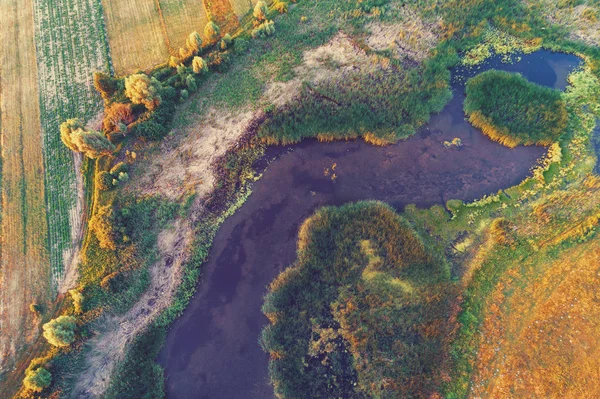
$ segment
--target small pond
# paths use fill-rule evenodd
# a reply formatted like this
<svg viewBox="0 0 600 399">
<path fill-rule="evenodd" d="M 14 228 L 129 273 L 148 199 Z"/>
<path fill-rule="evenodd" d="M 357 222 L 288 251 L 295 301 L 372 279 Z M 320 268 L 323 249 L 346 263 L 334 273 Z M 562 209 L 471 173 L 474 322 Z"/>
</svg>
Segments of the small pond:
<svg viewBox="0 0 600 399">
<path fill-rule="evenodd" d="M 167 397 L 180 399 L 187 398 L 233 399 L 274 398 L 267 371 L 268 357 L 258 345 L 259 333 L 268 320 L 260 313 L 266 287 L 281 271 L 295 260 L 296 238 L 300 224 L 320 206 L 342 204 L 349 201 L 376 199 L 388 202 L 399 210 L 411 202 L 422 208 L 444 203 L 450 199 L 472 200 L 519 183 L 546 150 L 539 147 L 520 147 L 510 149 L 491 141 L 465 121 L 462 108 L 465 79 L 491 67 L 521 73 L 532 82 L 561 89 L 565 88 L 567 74 L 579 64 L 579 59 L 571 55 L 541 51 L 522 57 L 517 63 L 505 64 L 494 58 L 478 69 L 457 68 L 453 73 L 452 86 L 454 97 L 450 103 L 413 137 L 395 145 L 384 147 L 371 146 L 362 141 L 338 142 L 324 144 L 311 140 L 290 147 L 269 149 L 267 157 L 276 158 L 255 185 L 251 196 L 238 212 L 224 222 L 216 237 L 197 293 L 184 313 L 173 325 L 159 359 L 160 364 L 165 368 Z M 463 147 L 446 149 L 442 143 L 460 137 Z M 337 177 L 334 182 L 330 176 L 333 172 Z"/>
</svg>

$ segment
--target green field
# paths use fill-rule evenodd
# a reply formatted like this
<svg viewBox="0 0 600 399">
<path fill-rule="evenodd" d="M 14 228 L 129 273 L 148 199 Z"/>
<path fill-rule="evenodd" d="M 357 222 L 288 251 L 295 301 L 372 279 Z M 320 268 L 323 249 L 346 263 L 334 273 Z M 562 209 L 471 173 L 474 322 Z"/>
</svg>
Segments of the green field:
<svg viewBox="0 0 600 399">
<path fill-rule="evenodd" d="M 35 1 L 36 10 L 35 14 L 38 72 L 40 92 L 40 103 L 45 170 L 47 212 L 48 216 L 50 260 L 54 286 L 63 276 L 65 251 L 73 250 L 72 243 L 79 238 L 71 235 L 81 229 L 83 208 L 77 209 L 78 191 L 73 155 L 60 141 L 59 124 L 68 118 L 79 117 L 86 121 L 93 120 L 102 109 L 102 105 L 100 97 L 93 87 L 93 73 L 97 71 L 109 71 L 111 67 L 104 27 L 102 6 L 99 2 L 91 0 L 51 0 L 53 1 Z"/>
</svg>

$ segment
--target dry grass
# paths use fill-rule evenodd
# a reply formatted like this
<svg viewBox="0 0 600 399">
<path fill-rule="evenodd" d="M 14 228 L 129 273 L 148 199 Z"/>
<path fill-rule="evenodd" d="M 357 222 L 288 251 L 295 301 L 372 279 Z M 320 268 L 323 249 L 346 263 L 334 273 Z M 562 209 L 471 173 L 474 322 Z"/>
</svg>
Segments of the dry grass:
<svg viewBox="0 0 600 399">
<path fill-rule="evenodd" d="M 303 53 L 303 63 L 294 69 L 294 78 L 285 82 L 268 82 L 264 96 L 266 101 L 279 107 L 288 103 L 301 92 L 303 82 L 309 82 L 314 85 L 324 81 L 340 79 L 358 70 L 365 73 L 372 72 L 377 69 L 381 68 L 379 57 L 369 57 L 364 50 L 358 47 L 351 37 L 343 33 L 338 33 L 328 43 Z"/>
<path fill-rule="evenodd" d="M 260 117 L 262 110 L 248 106 L 232 109 L 225 106 L 211 107 L 204 115 L 198 117 L 160 144 L 160 154 L 148 154 L 148 160 L 135 169 L 141 171 L 141 175 L 132 175 L 132 183 L 141 194 L 159 194 L 171 200 L 181 199 L 186 193 L 193 192 L 203 198 L 213 190 L 214 178 L 211 167 L 214 160 L 225 154 L 226 150 L 244 134 L 249 123 L 254 119 Z M 283 106 L 300 94 L 303 81 L 315 84 L 323 80 L 339 78 L 352 71 L 360 70 L 371 71 L 381 66 L 354 44 L 349 36 L 340 33 L 327 43 L 317 48 L 304 53 L 304 62 L 295 69 L 295 78 L 286 82 L 269 82 L 259 103 L 269 103 L 278 106 Z M 331 68 L 332 62 L 338 68 Z"/>
<path fill-rule="evenodd" d="M 589 176 L 581 186 L 571 187 L 567 190 L 557 190 L 551 194 L 531 203 L 531 213 L 524 216 L 524 220 L 521 221 L 522 228 L 520 232 L 530 240 L 538 242 L 538 246 L 557 245 L 566 240 L 584 236 L 597 226 L 600 220 L 600 178 L 596 176 Z"/>
<path fill-rule="evenodd" d="M 590 45 L 596 46 L 600 45 L 600 7 L 597 2 L 594 4 L 593 0 L 582 1 L 581 4 L 574 7 L 570 6 L 560 6 L 566 2 L 558 2 L 554 0 L 524 0 L 525 4 L 529 7 L 538 11 L 548 20 L 553 23 L 566 28 L 570 31 L 570 35 L 572 39 L 582 41 Z"/>
<path fill-rule="evenodd" d="M 87 344 L 89 351 L 82 370 L 78 374 L 77 380 L 70 397 L 102 397 L 110 382 L 110 377 L 115 367 L 123 358 L 127 345 L 146 328 L 148 324 L 170 304 L 179 284 L 181 278 L 182 266 L 188 258 L 190 248 L 193 242 L 193 232 L 192 223 L 188 220 L 184 221 L 179 219 L 174 222 L 172 226 L 165 229 L 158 235 L 158 243 L 159 259 L 150 269 L 151 281 L 150 285 L 137 303 L 125 314 L 121 316 L 104 315 L 102 320 L 98 323 L 107 332 L 94 336 Z"/>
<path fill-rule="evenodd" d="M 495 289 L 484 324 L 482 344 L 479 351 L 471 393 L 474 397 L 600 398 L 600 388 L 597 383 L 600 377 L 600 309 L 597 305 L 597 288 L 600 284 L 600 277 L 598 260 L 600 256 L 600 241 L 597 239 L 565 251 L 557 260 L 550 257 L 529 261 L 522 267 L 517 266 L 502 279 Z"/>
<path fill-rule="evenodd" d="M 240 17 L 249 12 L 258 0 L 128 0 L 104 0 L 106 24 L 115 71 L 120 75 L 132 72 L 137 69 L 147 69 L 166 61 L 169 55 L 176 55 L 190 32 L 197 31 L 203 34 L 203 29 L 209 19 L 209 14 L 214 15 L 215 20 L 222 28 L 222 33 L 237 29 Z"/>
<path fill-rule="evenodd" d="M 140 68 L 147 68 L 162 62 L 168 58 L 169 54 L 168 40 L 159 14 L 156 8 L 157 0 L 130 0 L 126 1 L 116 0 L 107 0 L 103 2 L 104 6 L 106 25 L 114 67 L 117 74 L 124 74 Z"/>
<path fill-rule="evenodd" d="M 259 111 L 253 111 L 249 106 L 235 111 L 224 108 L 213 108 L 207 112 L 206 116 L 196 122 L 197 124 L 188 126 L 175 133 L 175 137 L 166 140 L 160 144 L 160 155 L 154 154 L 150 155 L 151 161 L 135 169 L 142 172 L 140 176 L 133 175 L 132 182 L 138 191 L 144 194 L 158 194 L 170 200 L 179 200 L 187 193 L 193 192 L 199 196 L 204 197 L 212 192 L 215 179 L 212 172 L 211 166 L 215 160 L 224 155 L 228 148 L 244 134 L 247 126 Z"/>
<path fill-rule="evenodd" d="M 3 44 L 0 49 L 1 108 L 2 178 L 2 233 L 0 275 L 0 368 L 14 356 L 19 347 L 32 341 L 38 334 L 35 316 L 29 311 L 29 306 L 34 300 L 47 305 L 51 295 L 51 279 L 47 241 L 47 225 L 44 195 L 44 179 L 37 71 L 33 24 L 33 4 L 13 0 L 0 3 L 0 13 L 2 20 L 0 27 L 0 37 Z"/>
<path fill-rule="evenodd" d="M 429 56 L 432 49 L 435 48 L 441 39 L 443 27 L 443 22 L 440 17 L 431 21 L 426 21 L 415 11 L 405 6 L 400 13 L 400 17 L 397 23 L 389 24 L 378 22 L 371 23 L 365 27 L 370 31 L 370 35 L 366 38 L 365 43 L 373 49 L 379 51 L 386 50 L 390 50 L 399 58 L 408 58 L 417 62 L 421 62 Z"/>
</svg>

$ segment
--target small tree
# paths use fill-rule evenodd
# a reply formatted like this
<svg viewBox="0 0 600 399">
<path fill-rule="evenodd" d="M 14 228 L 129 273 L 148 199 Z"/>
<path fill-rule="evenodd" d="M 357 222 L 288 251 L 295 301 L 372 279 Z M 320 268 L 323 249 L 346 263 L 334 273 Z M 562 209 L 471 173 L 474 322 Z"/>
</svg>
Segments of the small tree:
<svg viewBox="0 0 600 399">
<path fill-rule="evenodd" d="M 117 178 L 119 182 L 123 182 L 123 183 L 128 181 L 129 180 L 129 176 L 127 172 L 121 172 L 118 174 L 118 178 Z"/>
<path fill-rule="evenodd" d="M 114 95 L 117 90 L 117 80 L 111 77 L 105 73 L 99 72 L 95 72 L 93 76 L 93 80 L 95 89 L 99 92 L 104 101 L 108 101 Z"/>
<path fill-rule="evenodd" d="M 77 152 L 81 152 L 89 158 L 95 159 L 103 155 L 107 155 L 114 151 L 115 147 L 102 133 L 85 129 L 82 122 L 78 119 L 70 119 L 62 123 L 60 127 L 61 139 L 65 145 L 70 149 Z"/>
<path fill-rule="evenodd" d="M 186 78 L 186 86 L 190 93 L 191 91 L 192 93 L 196 91 L 198 87 L 195 79 L 193 75 L 188 75 Z"/>
<path fill-rule="evenodd" d="M 276 0 L 273 6 L 273 9 L 277 11 L 281 14 L 286 13 L 288 10 L 288 3 L 284 1 L 278 0 Z"/>
<path fill-rule="evenodd" d="M 212 21 L 209 21 L 205 27 L 204 30 L 204 34 L 210 44 L 214 43 L 218 40 L 220 33 L 220 29 L 217 24 Z"/>
<path fill-rule="evenodd" d="M 262 38 L 267 36 L 271 36 L 275 31 L 275 26 L 273 21 L 267 20 L 253 30 L 251 34 L 253 38 Z"/>
<path fill-rule="evenodd" d="M 103 121 L 103 129 L 106 131 L 111 131 L 115 129 L 120 123 L 130 124 L 134 121 L 134 117 L 132 109 L 132 105 L 128 103 L 113 103 L 106 109 L 105 114 Z"/>
<path fill-rule="evenodd" d="M 60 316 L 43 325 L 43 335 L 51 345 L 59 347 L 68 346 L 75 341 L 75 337 L 76 319 L 71 316 Z"/>
<path fill-rule="evenodd" d="M 73 142 L 72 137 L 73 132 L 79 129 L 84 129 L 85 127 L 83 123 L 80 119 L 74 118 L 76 119 L 68 119 L 60 125 L 60 129 L 61 139 L 66 146 L 73 151 L 79 152 L 80 150 L 78 146 Z"/>
<path fill-rule="evenodd" d="M 178 58 L 174 56 L 170 56 L 169 61 L 168 63 L 170 67 L 175 68 L 181 63 L 181 60 Z"/>
<path fill-rule="evenodd" d="M 110 190 L 112 188 L 112 184 L 113 176 L 109 173 L 105 171 L 100 171 L 102 172 L 97 173 L 95 177 L 95 183 L 99 189 L 99 190 L 104 191 Z"/>
<path fill-rule="evenodd" d="M 279 0 L 276 0 L 274 5 L 273 3 L 273 9 L 277 11 L 281 14 L 285 14 L 288 10 L 288 3 L 284 1 Z"/>
<path fill-rule="evenodd" d="M 74 289 L 72 289 L 68 291 L 71 296 L 73 303 L 75 313 L 80 314 L 82 313 L 83 298 L 83 294 L 78 290 Z"/>
<path fill-rule="evenodd" d="M 117 126 L 117 132 L 121 133 L 124 135 L 126 135 L 128 131 L 128 128 L 126 124 L 124 123 L 119 123 Z"/>
<path fill-rule="evenodd" d="M 49 371 L 42 367 L 39 367 L 32 370 L 28 369 L 24 378 L 23 383 L 26 389 L 36 392 L 40 392 L 44 389 L 50 386 L 52 380 L 52 376 Z"/>
<path fill-rule="evenodd" d="M 202 44 L 202 40 L 200 34 L 196 31 L 195 31 L 191 33 L 190 34 L 186 40 L 186 46 L 188 50 L 194 54 L 196 54 L 201 50 Z"/>
<path fill-rule="evenodd" d="M 37 316 L 38 316 L 42 313 L 43 309 L 42 305 L 40 304 L 36 301 L 33 301 L 29 306 L 30 311 L 36 315 Z"/>
<path fill-rule="evenodd" d="M 185 65 L 181 64 L 177 66 L 176 71 L 177 69 L 177 74 L 183 79 L 185 79 L 186 76 L 189 72 L 189 70 Z"/>
<path fill-rule="evenodd" d="M 115 148 L 113 144 L 101 133 L 96 131 L 87 131 L 79 128 L 78 130 L 74 131 L 71 136 L 73 141 L 78 147 L 80 152 L 84 153 L 89 158 L 94 159 L 104 155 L 109 155 Z"/>
<path fill-rule="evenodd" d="M 228 33 L 224 35 L 220 43 L 220 46 L 221 50 L 225 50 L 230 47 L 233 42 L 233 40 L 230 34 Z"/>
<path fill-rule="evenodd" d="M 186 89 L 182 89 L 180 93 L 180 98 L 181 102 L 183 102 L 189 98 L 189 93 Z"/>
<path fill-rule="evenodd" d="M 237 38 L 234 42 L 234 51 L 239 54 L 245 53 L 248 49 L 249 48 L 249 44 L 247 40 L 241 38 Z"/>
<path fill-rule="evenodd" d="M 260 22 L 264 22 L 267 18 L 267 6 L 265 2 L 261 0 L 256 3 L 256 4 L 253 11 L 253 15 L 256 20 Z"/>
<path fill-rule="evenodd" d="M 146 74 L 133 74 L 125 79 L 125 95 L 135 104 L 143 104 L 147 109 L 152 110 L 156 108 L 160 104 L 161 100 L 159 93 L 159 88 L 156 83 L 152 81 Z"/>
<path fill-rule="evenodd" d="M 208 72 L 208 66 L 206 62 L 205 62 L 203 58 L 196 56 L 192 61 L 192 69 L 195 74 L 203 74 L 207 72 Z"/>
</svg>

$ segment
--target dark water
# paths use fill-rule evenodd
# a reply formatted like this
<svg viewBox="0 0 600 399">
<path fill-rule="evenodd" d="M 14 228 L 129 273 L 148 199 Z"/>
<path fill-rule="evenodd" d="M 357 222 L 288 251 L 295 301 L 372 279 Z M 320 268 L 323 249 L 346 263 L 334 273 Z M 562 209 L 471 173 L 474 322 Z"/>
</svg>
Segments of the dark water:
<svg viewBox="0 0 600 399">
<path fill-rule="evenodd" d="M 279 155 L 255 186 L 252 195 L 239 211 L 224 223 L 217 235 L 198 292 L 183 315 L 173 325 L 159 359 L 166 372 L 166 389 L 168 398 L 209 398 L 213 399 L 274 398 L 267 373 L 268 357 L 259 347 L 258 340 L 261 329 L 268 322 L 260 311 L 267 285 L 287 266 L 295 260 L 296 238 L 300 224 L 320 206 L 366 199 L 384 200 L 399 209 L 411 203 L 426 207 L 453 199 L 471 200 L 516 184 L 526 177 L 530 168 L 544 152 L 543 148 L 533 147 L 509 149 L 489 140 L 465 121 L 462 106 L 464 98 L 464 79 L 453 79 L 454 98 L 441 113 L 432 117 L 431 122 L 412 138 L 393 146 L 375 147 L 358 141 L 323 144 L 315 141 L 307 141 L 283 151 L 279 148 L 270 149 L 270 156 Z M 553 87 L 565 88 L 567 73 L 578 64 L 578 59 L 573 56 L 542 51 L 525 57 L 516 64 L 503 64 L 495 60 L 478 70 L 454 72 L 463 75 L 473 75 L 491 67 L 521 73 L 531 81 Z M 462 139 L 463 147 L 446 149 L 441 143 L 456 137 Z M 331 168 L 335 163 L 336 180 L 331 180 Z"/>
<path fill-rule="evenodd" d="M 597 158 L 596 164 L 594 168 L 594 172 L 596 175 L 600 175 L 600 119 L 597 119 L 595 128 L 592 133 L 592 144 L 596 154 Z"/>
</svg>

